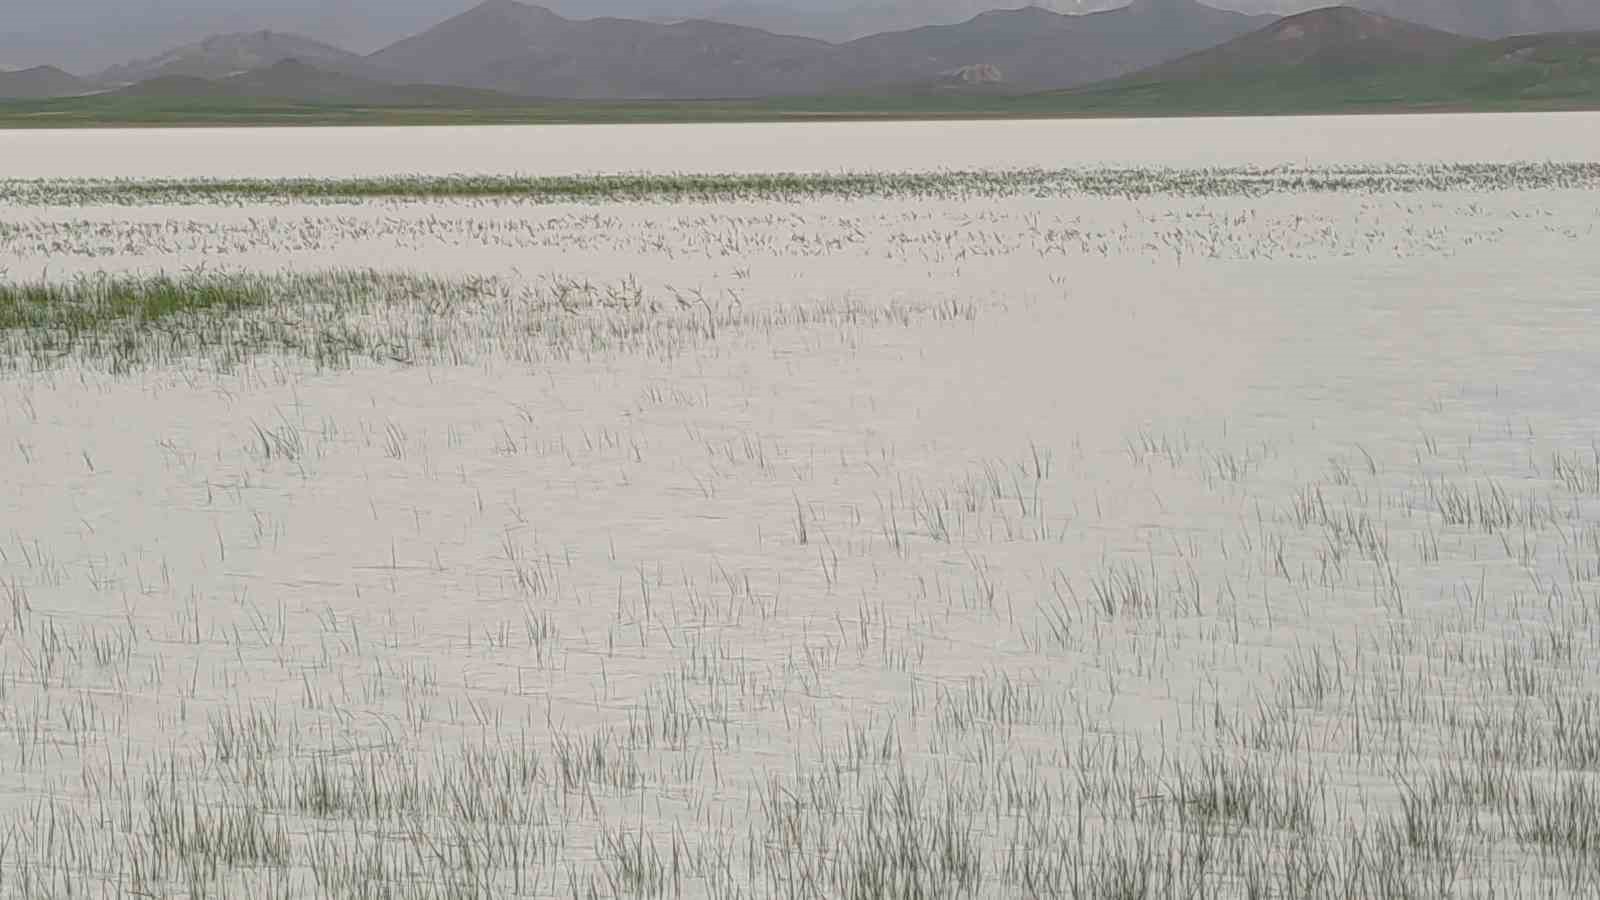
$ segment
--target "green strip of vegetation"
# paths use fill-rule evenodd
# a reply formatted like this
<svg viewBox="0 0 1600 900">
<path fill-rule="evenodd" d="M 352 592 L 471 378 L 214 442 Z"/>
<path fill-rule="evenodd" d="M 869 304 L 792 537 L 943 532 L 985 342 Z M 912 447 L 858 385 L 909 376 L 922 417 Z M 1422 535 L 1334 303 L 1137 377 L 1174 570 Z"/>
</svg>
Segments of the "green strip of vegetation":
<svg viewBox="0 0 1600 900">
<path fill-rule="evenodd" d="M 197 272 L 173 276 L 167 274 L 81 277 L 65 282 L 0 283 L 0 369 L 46 367 L 67 357 L 108 360 L 117 371 L 184 355 L 205 355 L 227 366 L 253 354 L 275 350 L 311 356 L 321 363 L 343 362 L 355 356 L 388 356 L 392 351 L 351 322 L 351 317 L 391 304 L 411 304 L 437 315 L 479 295 L 482 286 L 476 281 L 456 281 L 424 275 L 357 270 L 334 270 L 309 273 Z"/>
<path fill-rule="evenodd" d="M 58 329 L 73 333 L 92 332 L 114 322 L 154 322 L 183 313 L 212 312 L 225 313 L 265 306 L 274 294 L 273 285 L 269 280 L 240 276 L 228 276 L 177 278 L 165 275 L 136 278 L 87 278 L 65 283 L 44 282 L 17 284 L 0 283 L 0 329 Z"/>
<path fill-rule="evenodd" d="M 213 99 L 128 97 L 115 94 L 30 101 L 0 101 L 0 129 L 128 127 L 200 127 L 493 125 L 516 124 L 620 124 L 821 121 L 1162 117 L 1233 115 L 1332 115 L 1341 114 L 1548 111 L 1596 109 L 1600 96 L 1592 89 L 1520 91 L 1382 90 L 1385 85 L 1318 83 L 1303 91 L 1272 87 L 1274 77 L 1249 79 L 1238 91 L 1195 88 L 1130 89 L 1120 82 L 1073 91 L 1018 95 L 974 94 L 784 98 L 760 100 L 631 101 L 551 101 L 477 107 L 357 105 L 253 99 L 219 102 Z"/>
<path fill-rule="evenodd" d="M 0 180 L 0 201 L 21 205 L 144 205 L 181 203 L 342 202 L 386 200 L 494 199 L 536 203 L 583 202 L 710 202 L 880 197 L 965 198 L 980 196 L 1262 196 L 1267 194 L 1348 191 L 1390 193 L 1592 188 L 1600 184 L 1600 163 L 1520 163 L 1310 168 L 1104 169 L 969 171 L 898 174 L 887 173 L 526 176 L 449 175 L 308 179 Z"/>
<path fill-rule="evenodd" d="M 191 272 L 180 275 L 100 275 L 60 283 L 0 284 L 0 372 L 49 370 L 64 363 L 104 365 L 116 374 L 165 364 L 204 365 L 226 370 L 256 356 L 275 354 L 307 360 L 320 368 L 343 368 L 359 361 L 458 364 L 492 355 L 527 364 L 627 353 L 665 360 L 727 334 L 795 329 L 912 325 L 919 322 L 971 321 L 978 313 L 974 304 L 943 301 L 931 304 L 835 302 L 754 306 L 706 300 L 690 303 L 649 295 L 632 279 L 606 285 L 552 276 L 523 284 L 482 277 L 454 278 L 407 272 L 344 269 L 295 273 Z"/>
</svg>

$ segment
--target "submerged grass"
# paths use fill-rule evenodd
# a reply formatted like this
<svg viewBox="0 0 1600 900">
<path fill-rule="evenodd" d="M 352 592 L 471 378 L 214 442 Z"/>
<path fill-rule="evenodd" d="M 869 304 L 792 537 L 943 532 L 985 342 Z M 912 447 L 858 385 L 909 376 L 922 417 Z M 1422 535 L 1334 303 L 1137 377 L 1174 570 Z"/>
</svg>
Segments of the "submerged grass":
<svg viewBox="0 0 1600 900">
<path fill-rule="evenodd" d="M 847 341 L 853 329 L 941 321 L 972 321 L 977 307 L 961 302 L 864 304 L 854 301 L 748 307 L 739 302 L 654 296 L 632 280 L 609 284 L 555 278 L 522 285 L 491 278 L 456 278 L 365 269 L 336 269 L 305 273 L 197 272 L 181 275 L 95 276 L 62 283 L 0 284 L 0 370 L 38 371 L 70 363 L 102 365 L 118 373 L 156 365 L 201 361 L 223 370 L 268 352 L 308 359 L 319 367 L 344 368 L 356 362 L 458 364 L 500 353 L 525 364 L 634 354 L 662 360 L 730 335 L 818 329 Z M 292 457 L 294 448 L 263 433 L 262 444 Z"/>
<path fill-rule="evenodd" d="M 0 368 L 43 368 L 68 359 L 105 361 L 117 372 L 159 361 L 205 355 L 226 366 L 256 353 L 274 351 L 305 353 L 326 364 L 381 350 L 342 317 L 386 303 L 409 301 L 437 310 L 473 294 L 474 285 L 424 275 L 383 273 L 367 270 L 333 270 L 306 274 L 205 273 L 80 277 L 65 283 L 0 284 Z"/>
<path fill-rule="evenodd" d="M 1538 898 L 1600 895 L 1600 695 L 1595 694 L 1596 466 L 1590 452 L 1526 442 L 1537 479 L 1478 464 L 1506 445 L 1463 453 L 1461 475 L 1398 468 L 1396 453 L 1315 442 L 1309 454 L 1165 434 L 1157 421 L 1124 448 L 1020 442 L 1009 451 L 923 456 L 865 378 L 862 329 L 969 322 L 978 309 L 967 301 L 775 303 L 558 279 L 516 283 L 344 269 L 306 274 L 194 273 L 5 286 L 0 370 L 53 367 L 48 377 L 0 379 L 8 488 L 20 491 L 0 565 L 0 897 L 136 897 L 1011 898 Z M 114 443 L 80 390 L 233 391 L 231 413 L 179 406 L 180 430 L 127 406 L 135 442 Z M 809 404 L 835 402 L 794 357 L 825 353 L 869 411 L 820 410 L 834 436 L 756 415 L 779 383 Z M 84 371 L 165 364 L 180 373 L 279 351 L 334 365 L 374 358 L 382 371 L 296 380 L 297 366 L 254 366 L 229 379 L 99 378 Z M 895 373 L 917 374 L 913 351 L 942 366 L 952 333 L 893 335 Z M 482 391 L 411 402 L 421 380 Z M 445 367 L 482 364 L 495 378 L 453 384 Z M 400 403 L 385 407 L 373 385 L 398 383 Z M 1543 539 L 1565 557 L 1520 550 Z M 60 522 L 23 511 L 62 505 Z M 388 364 L 438 364 L 406 376 Z"/>
<path fill-rule="evenodd" d="M 153 323 L 172 316 L 204 312 L 229 313 L 258 308 L 271 302 L 275 294 L 272 281 L 248 276 L 177 277 L 158 275 L 138 278 L 92 277 L 64 283 L 0 284 L 0 329 L 60 329 L 72 334 L 98 330 L 116 322 Z"/>
</svg>

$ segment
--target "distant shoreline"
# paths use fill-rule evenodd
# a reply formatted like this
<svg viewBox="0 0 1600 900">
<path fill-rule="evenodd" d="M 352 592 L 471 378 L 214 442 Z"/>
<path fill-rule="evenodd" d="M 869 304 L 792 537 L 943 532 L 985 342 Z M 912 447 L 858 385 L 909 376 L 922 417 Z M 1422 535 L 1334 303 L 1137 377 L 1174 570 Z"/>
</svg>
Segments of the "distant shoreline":
<svg viewBox="0 0 1600 900">
<path fill-rule="evenodd" d="M 914 100 L 900 107 L 885 101 L 841 101 L 836 105 L 791 105 L 779 103 L 696 101 L 661 101 L 632 104 L 564 104 L 521 109 L 324 107 L 268 109 L 149 110 L 131 114 L 63 107 L 63 101 L 0 103 L 0 131 L 13 130 L 328 127 L 421 127 L 620 124 L 727 124 L 928 121 L 1081 120 L 1204 118 L 1257 118 L 1323 116 L 1545 113 L 1600 111 L 1600 98 L 1584 98 L 1580 101 L 1531 104 L 1469 103 L 1312 105 L 1264 109 L 1232 108 L 1155 109 L 1140 107 L 1054 108 L 1013 101 L 1011 108 L 983 108 L 964 104 Z"/>
</svg>

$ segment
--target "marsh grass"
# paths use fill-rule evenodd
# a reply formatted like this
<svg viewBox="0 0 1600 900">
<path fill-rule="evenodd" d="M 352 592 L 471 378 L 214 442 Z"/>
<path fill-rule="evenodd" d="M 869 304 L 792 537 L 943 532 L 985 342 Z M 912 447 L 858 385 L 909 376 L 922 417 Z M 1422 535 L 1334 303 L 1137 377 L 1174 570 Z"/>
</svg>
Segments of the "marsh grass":
<svg viewBox="0 0 1600 900">
<path fill-rule="evenodd" d="M 412 273 L 354 269 L 274 274 L 242 272 L 82 278 L 63 283 L 0 284 L 0 366 L 38 371 L 73 364 L 105 365 L 118 374 L 157 365 L 201 362 L 223 370 L 264 354 L 295 355 L 323 368 L 346 368 L 361 360 L 384 364 L 462 364 L 497 355 L 528 363 L 635 355 L 666 360 L 724 337 L 813 330 L 848 343 L 854 329 L 974 320 L 977 305 L 959 302 L 866 304 L 853 300 L 754 308 L 735 303 L 683 303 L 648 294 L 631 279 L 611 284 L 556 278 L 525 285 L 484 278 L 448 278 Z M 298 434 L 257 424 L 258 445 L 263 456 L 296 459 L 304 450 Z M 405 456 L 405 437 L 392 423 L 383 440 L 392 459 Z"/>
<path fill-rule="evenodd" d="M 64 283 L 0 284 L 0 339 L 10 346 L 6 361 L 15 366 L 26 360 L 41 368 L 69 358 L 103 360 L 120 372 L 157 360 L 209 354 L 221 361 L 236 361 L 247 354 L 298 349 L 323 360 L 346 358 L 360 351 L 382 352 L 336 316 L 340 310 L 352 312 L 399 298 L 447 303 L 465 297 L 473 288 L 430 277 L 350 270 L 307 274 L 206 273 L 81 277 Z M 273 439 L 263 432 L 264 447 L 273 448 Z"/>
<path fill-rule="evenodd" d="M 116 322 L 154 323 L 179 314 L 214 313 L 223 315 L 259 308 L 271 302 L 270 282 L 255 278 L 178 278 L 163 276 L 134 279 L 103 277 L 82 278 L 70 283 L 0 284 L 0 329 L 58 329 L 73 334 L 96 331 Z"/>
<path fill-rule="evenodd" d="M 1582 163 L 1507 163 L 1368 166 L 1179 169 L 1141 168 L 982 170 L 919 173 L 617 174 L 579 176 L 460 175 L 325 179 L 188 179 L 0 181 L 0 200 L 21 205 L 257 204 L 279 202 L 343 202 L 493 199 L 532 203 L 591 203 L 777 201 L 883 197 L 1112 196 L 1256 197 L 1282 193 L 1464 191 L 1581 189 L 1600 184 L 1600 165 Z"/>
</svg>

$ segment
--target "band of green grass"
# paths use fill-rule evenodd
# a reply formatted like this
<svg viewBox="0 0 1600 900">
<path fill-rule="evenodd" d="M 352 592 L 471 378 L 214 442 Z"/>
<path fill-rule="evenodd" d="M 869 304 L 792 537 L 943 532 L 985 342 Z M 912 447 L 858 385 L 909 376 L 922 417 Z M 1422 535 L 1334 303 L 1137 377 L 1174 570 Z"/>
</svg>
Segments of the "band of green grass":
<svg viewBox="0 0 1600 900">
<path fill-rule="evenodd" d="M 910 173 L 618 174 L 584 176 L 468 175 L 261 179 L 147 179 L 21 180 L 0 181 L 0 203 L 41 206 L 191 204 L 461 200 L 481 199 L 539 203 L 624 202 L 712 202 L 843 198 L 1018 196 L 1194 196 L 1217 197 L 1348 191 L 1375 193 L 1593 188 L 1600 184 L 1600 163 L 1510 163 L 1375 166 L 1175 169 L 1149 168 L 1036 169 Z"/>
<path fill-rule="evenodd" d="M 115 373 L 185 360 L 229 368 L 249 358 L 271 354 L 310 360 L 320 367 L 340 368 L 360 359 L 411 364 L 427 361 L 455 364 L 495 354 L 527 363 L 620 354 L 665 358 L 732 334 L 797 329 L 911 325 L 920 322 L 971 321 L 977 308 L 962 302 L 862 304 L 854 301 L 754 306 L 648 295 L 634 282 L 603 284 L 554 277 L 521 285 L 485 277 L 456 278 L 402 271 L 340 269 L 303 272 L 186 272 L 178 275 L 104 274 L 61 282 L 0 283 L 0 372 L 52 369 L 67 361 L 108 366 Z"/>
<path fill-rule="evenodd" d="M 183 313 L 213 312 L 226 313 L 265 306 L 273 295 L 272 284 L 264 279 L 231 276 L 184 278 L 160 275 L 140 278 L 87 278 L 65 283 L 42 282 L 17 284 L 0 283 L 0 329 L 59 329 L 72 333 L 91 332 L 113 322 L 154 322 Z"/>
</svg>

